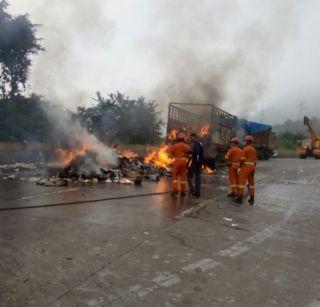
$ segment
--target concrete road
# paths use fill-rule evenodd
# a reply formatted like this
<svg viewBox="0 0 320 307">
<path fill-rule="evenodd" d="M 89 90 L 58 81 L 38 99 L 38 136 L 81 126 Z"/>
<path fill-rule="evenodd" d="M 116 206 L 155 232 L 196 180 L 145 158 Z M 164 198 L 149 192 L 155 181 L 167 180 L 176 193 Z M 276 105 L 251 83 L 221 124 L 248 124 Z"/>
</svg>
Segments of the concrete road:
<svg viewBox="0 0 320 307">
<path fill-rule="evenodd" d="M 255 208 L 243 207 L 237 208 L 224 196 L 227 192 L 225 175 L 221 173 L 206 179 L 204 198 L 200 201 L 195 201 L 188 198 L 172 200 L 167 194 L 54 207 L 6 211 L 0 211 L 0 306 L 320 306 L 320 222 L 320 160 L 279 159 L 260 163 L 257 170 L 257 203 Z M 21 207 L 106 197 L 143 194 L 151 191 L 164 192 L 168 190 L 167 182 L 147 183 L 141 189 L 131 186 L 90 185 L 61 188 L 50 188 L 38 187 L 32 182 L 1 180 L 0 185 L 0 207 Z M 199 206 L 199 202 L 207 207 L 179 219 L 173 218 L 192 206 Z"/>
</svg>

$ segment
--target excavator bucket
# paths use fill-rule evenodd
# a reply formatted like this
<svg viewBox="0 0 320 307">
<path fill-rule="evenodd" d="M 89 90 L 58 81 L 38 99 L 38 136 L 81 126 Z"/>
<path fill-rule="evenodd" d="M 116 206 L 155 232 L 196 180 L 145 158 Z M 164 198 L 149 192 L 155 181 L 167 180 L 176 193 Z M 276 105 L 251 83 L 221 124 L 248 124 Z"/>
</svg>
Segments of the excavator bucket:
<svg viewBox="0 0 320 307">
<path fill-rule="evenodd" d="M 307 126 L 308 124 L 309 118 L 306 116 L 304 116 L 303 123 L 305 123 L 303 124 Z"/>
</svg>

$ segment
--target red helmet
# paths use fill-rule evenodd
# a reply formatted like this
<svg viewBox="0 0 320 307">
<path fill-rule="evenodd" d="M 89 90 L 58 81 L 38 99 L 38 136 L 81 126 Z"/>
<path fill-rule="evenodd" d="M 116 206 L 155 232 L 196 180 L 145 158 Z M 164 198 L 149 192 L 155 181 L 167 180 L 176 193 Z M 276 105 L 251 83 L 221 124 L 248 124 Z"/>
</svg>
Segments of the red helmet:
<svg viewBox="0 0 320 307">
<path fill-rule="evenodd" d="M 179 133 L 177 137 L 178 140 L 182 140 L 185 141 L 186 137 L 187 136 L 183 133 Z"/>
<path fill-rule="evenodd" d="M 254 142 L 254 138 L 250 135 L 246 135 L 244 138 L 244 141 L 248 142 L 252 142 L 250 143 Z"/>
<path fill-rule="evenodd" d="M 234 137 L 231 139 L 231 143 L 237 143 L 238 144 L 239 143 L 239 139 L 236 137 Z"/>
</svg>

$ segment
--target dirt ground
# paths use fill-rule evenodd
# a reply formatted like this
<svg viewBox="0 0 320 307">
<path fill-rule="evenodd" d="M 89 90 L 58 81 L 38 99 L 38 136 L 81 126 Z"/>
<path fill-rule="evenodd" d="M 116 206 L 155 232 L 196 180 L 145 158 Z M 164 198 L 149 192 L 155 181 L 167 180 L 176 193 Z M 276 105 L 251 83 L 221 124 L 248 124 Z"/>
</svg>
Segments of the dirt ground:
<svg viewBox="0 0 320 307">
<path fill-rule="evenodd" d="M 0 211 L 0 306 L 207 306 L 320 306 L 320 222 L 320 188 L 320 160 L 276 159 L 259 163 L 257 171 L 256 194 L 257 203 L 253 209 L 246 205 L 237 209 L 227 198 L 227 177 L 224 172 L 204 178 L 203 196 L 201 200 L 173 198 L 165 192 L 169 190 L 168 182 L 144 183 L 143 187 L 103 184 L 49 188 L 36 186 L 34 182 L 19 180 L 0 180 L 0 208 L 16 208 L 29 206 L 52 205 L 67 202 L 81 201 L 81 203 L 62 206 Z M 95 203 L 86 200 L 109 198 Z M 128 198 L 118 198 L 135 195 L 140 197 Z M 165 194 L 146 195 L 153 192 Z"/>
</svg>

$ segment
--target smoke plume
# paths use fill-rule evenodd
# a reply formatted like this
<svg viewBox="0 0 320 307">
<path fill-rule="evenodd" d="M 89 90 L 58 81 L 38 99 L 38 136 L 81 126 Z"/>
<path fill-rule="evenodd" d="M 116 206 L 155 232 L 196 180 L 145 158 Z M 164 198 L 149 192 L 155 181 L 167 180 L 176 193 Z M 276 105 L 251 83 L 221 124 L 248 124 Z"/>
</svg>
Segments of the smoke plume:
<svg viewBox="0 0 320 307">
<path fill-rule="evenodd" d="M 45 107 L 44 111 L 45 111 L 49 119 L 53 124 L 54 130 L 53 134 L 56 134 L 56 144 L 54 144 L 57 149 L 61 149 L 67 152 L 71 150 L 77 153 L 84 154 L 86 150 L 95 154 L 95 163 L 91 163 L 91 167 L 97 171 L 100 169 L 101 165 L 116 166 L 118 162 L 117 154 L 113 150 L 102 143 L 92 134 L 85 128 L 81 124 L 78 120 L 73 117 L 72 113 L 61 107 L 51 106 L 50 105 Z M 64 160 L 65 157 L 59 155 L 55 158 Z"/>
<path fill-rule="evenodd" d="M 147 43 L 151 48 L 155 61 L 160 64 L 163 75 L 162 80 L 156 85 L 155 94 L 162 101 L 178 100 L 183 102 L 188 101 L 206 103 L 213 103 L 227 108 L 233 112 L 246 112 L 255 108 L 255 103 L 263 94 L 268 81 L 269 73 L 274 65 L 281 59 L 287 41 L 293 38 L 296 28 L 297 5 L 292 1 L 211 1 L 191 1 L 167 0 L 158 5 L 157 13 L 153 18 L 150 37 Z"/>
<path fill-rule="evenodd" d="M 40 35 L 44 38 L 43 43 L 47 51 L 35 59 L 31 83 L 32 90 L 39 92 L 55 102 L 69 107 L 92 103 L 90 99 L 97 89 L 108 92 L 121 91 L 130 96 L 143 95 L 157 100 L 164 111 L 169 101 L 182 101 L 216 104 L 235 114 L 244 113 L 255 109 L 257 100 L 262 97 L 267 86 L 270 72 L 281 59 L 288 42 L 294 38 L 297 30 L 297 16 L 302 2 L 287 0 L 254 1 L 226 0 L 164 0 L 160 1 L 138 0 L 85 0 L 73 1 L 55 0 L 15 0 L 15 7 L 23 7 L 31 16 L 33 21 L 43 24 Z"/>
</svg>

